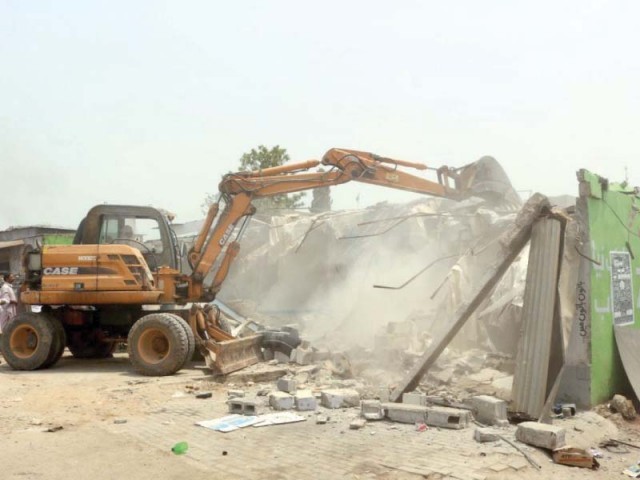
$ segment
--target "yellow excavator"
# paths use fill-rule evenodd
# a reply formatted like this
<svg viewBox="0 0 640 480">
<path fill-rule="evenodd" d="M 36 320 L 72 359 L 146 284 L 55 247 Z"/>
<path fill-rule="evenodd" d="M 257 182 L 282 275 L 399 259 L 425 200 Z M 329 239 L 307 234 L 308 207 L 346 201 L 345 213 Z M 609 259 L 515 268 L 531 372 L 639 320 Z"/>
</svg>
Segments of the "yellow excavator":
<svg viewBox="0 0 640 480">
<path fill-rule="evenodd" d="M 503 169 L 490 156 L 458 169 L 443 167 L 435 169 L 436 180 L 428 180 L 403 169 L 428 170 L 424 164 L 396 160 L 356 150 L 330 149 L 320 162 L 315 160 L 248 172 L 226 174 L 219 185 L 220 200 L 212 205 L 190 251 L 182 255 L 168 213 L 149 207 L 100 205 L 91 209 L 80 224 L 72 245 L 46 246 L 26 252 L 24 258 L 24 279 L 19 299 L 32 310 L 17 315 L 3 332 L 0 348 L 8 364 L 16 370 L 31 370 L 50 367 L 58 361 L 66 346 L 77 359 L 109 357 L 118 343 L 126 342 L 131 364 L 140 374 L 155 376 L 170 375 L 181 369 L 199 348 L 210 368 L 224 374 L 257 362 L 261 356 L 261 334 L 235 339 L 220 323 L 219 311 L 211 303 L 219 291 L 240 248 L 239 239 L 255 209 L 252 202 L 256 199 L 356 181 L 457 200 L 475 195 L 498 200 L 508 199 L 512 190 Z M 185 256 L 190 268 L 180 264 Z M 313 170 L 321 164 L 329 168 Z"/>
</svg>

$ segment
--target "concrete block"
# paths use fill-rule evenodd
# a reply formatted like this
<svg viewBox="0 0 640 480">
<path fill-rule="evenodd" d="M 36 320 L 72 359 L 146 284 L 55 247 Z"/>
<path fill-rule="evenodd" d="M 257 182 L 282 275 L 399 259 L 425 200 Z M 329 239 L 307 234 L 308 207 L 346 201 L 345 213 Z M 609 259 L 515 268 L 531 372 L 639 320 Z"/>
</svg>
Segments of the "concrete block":
<svg viewBox="0 0 640 480">
<path fill-rule="evenodd" d="M 236 398 L 241 398 L 245 396 L 245 392 L 242 390 L 228 390 L 227 393 L 227 395 L 229 399 Z"/>
<path fill-rule="evenodd" d="M 370 420 L 379 420 L 383 419 L 385 415 L 380 400 L 362 400 L 361 403 L 361 414 L 365 419 Z"/>
<path fill-rule="evenodd" d="M 248 400 L 246 399 L 242 401 L 243 407 L 243 415 L 257 415 L 258 412 L 257 403 L 255 400 Z"/>
<path fill-rule="evenodd" d="M 315 360 L 314 354 L 313 350 L 309 349 L 304 349 L 299 346 L 295 351 L 295 358 L 292 360 L 296 363 L 300 365 L 311 365 Z"/>
<path fill-rule="evenodd" d="M 453 429 L 459 429 L 466 428 L 472 420 L 471 412 L 467 410 L 444 407 L 432 406 L 434 407 L 426 407 L 427 413 L 425 423 L 430 426 Z"/>
<path fill-rule="evenodd" d="M 499 433 L 492 429 L 488 428 L 483 428 L 477 427 L 474 433 L 474 439 L 478 442 L 483 443 L 490 442 L 494 442 L 499 440 Z"/>
<path fill-rule="evenodd" d="M 279 391 L 290 393 L 294 393 L 296 390 L 296 382 L 294 378 L 288 377 L 284 377 L 277 380 L 277 387 Z"/>
<path fill-rule="evenodd" d="M 494 425 L 507 420 L 507 404 L 505 401 L 489 395 L 482 395 L 472 397 L 468 400 L 468 404 L 477 412 L 475 416 L 477 421 L 483 424 L 490 425 Z"/>
<path fill-rule="evenodd" d="M 362 418 L 355 418 L 350 424 L 349 428 L 353 430 L 357 430 L 361 429 L 365 426 L 367 422 L 366 419 Z"/>
<path fill-rule="evenodd" d="M 360 395 L 356 390 L 350 389 L 329 389 L 321 392 L 321 403 L 324 407 L 332 409 L 359 406 L 360 400 Z"/>
<path fill-rule="evenodd" d="M 263 361 L 269 361 L 274 359 L 274 352 L 273 350 L 269 348 L 265 348 L 262 352 L 263 354 Z"/>
<path fill-rule="evenodd" d="M 316 410 L 317 406 L 317 401 L 313 393 L 309 390 L 300 390 L 294 395 L 295 408 L 300 411 L 312 411 Z"/>
<path fill-rule="evenodd" d="M 227 401 L 229 413 L 234 414 L 243 414 L 243 401 L 241 400 L 231 399 Z"/>
<path fill-rule="evenodd" d="M 518 425 L 516 432 L 516 439 L 521 442 L 531 445 L 541 447 L 549 450 L 553 450 L 565 446 L 565 430 L 561 427 L 535 422 L 523 422 Z"/>
<path fill-rule="evenodd" d="M 426 423 L 427 407 L 416 405 L 392 403 L 383 403 L 381 406 L 386 413 L 387 418 L 395 422 L 412 424 L 421 423 Z"/>
<path fill-rule="evenodd" d="M 289 363 L 290 359 L 291 358 L 287 355 L 283 353 L 278 351 L 274 351 L 274 360 L 278 363 Z"/>
<path fill-rule="evenodd" d="M 294 362 L 296 361 L 297 353 L 297 349 L 292 349 L 290 353 L 289 360 L 290 362 Z"/>
<path fill-rule="evenodd" d="M 269 395 L 269 403 L 272 408 L 276 410 L 288 410 L 294 408 L 294 397 L 284 392 L 274 392 Z"/>
<path fill-rule="evenodd" d="M 402 403 L 414 405 L 427 406 L 427 398 L 426 394 L 419 392 L 407 392 L 409 393 L 404 393 L 402 399 Z"/>
</svg>

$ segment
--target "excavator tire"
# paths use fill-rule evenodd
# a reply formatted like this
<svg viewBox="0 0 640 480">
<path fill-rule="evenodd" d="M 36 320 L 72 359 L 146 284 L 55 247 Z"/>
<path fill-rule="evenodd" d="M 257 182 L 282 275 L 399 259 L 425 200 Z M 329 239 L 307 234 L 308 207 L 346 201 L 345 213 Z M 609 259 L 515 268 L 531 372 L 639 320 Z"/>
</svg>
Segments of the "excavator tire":
<svg viewBox="0 0 640 480">
<path fill-rule="evenodd" d="M 17 315 L 12 321 L 7 324 L 3 333 L 0 348 L 8 364 L 15 370 L 34 370 L 45 367 L 45 364 L 52 354 L 56 332 L 56 328 L 54 322 L 55 318 L 47 314 L 31 312 L 25 312 Z"/>
<path fill-rule="evenodd" d="M 116 342 L 102 342 L 97 339 L 93 332 L 73 332 L 67 338 L 67 346 L 75 359 L 98 359 L 110 357 L 115 350 L 116 346 Z"/>
<path fill-rule="evenodd" d="M 187 355 L 185 358 L 184 364 L 179 368 L 182 369 L 187 363 L 193 359 L 196 348 L 196 343 L 193 331 L 187 322 L 187 321 L 178 315 L 170 313 L 161 313 L 157 315 L 166 315 L 173 318 L 177 319 L 185 331 L 185 333 L 187 336 L 189 345 Z"/>
<path fill-rule="evenodd" d="M 58 318 L 52 317 L 51 319 L 54 329 L 54 338 L 49 355 L 42 368 L 49 368 L 59 361 L 64 351 L 66 343 L 66 336 L 62 322 Z"/>
<path fill-rule="evenodd" d="M 144 316 L 135 322 L 128 335 L 128 350 L 130 362 L 135 370 L 142 375 L 151 376 L 162 376 L 171 375 L 179 370 L 186 363 L 190 349 L 190 341 L 185 329 L 182 324 L 183 320 L 171 315 L 163 313 L 156 313 Z"/>
</svg>

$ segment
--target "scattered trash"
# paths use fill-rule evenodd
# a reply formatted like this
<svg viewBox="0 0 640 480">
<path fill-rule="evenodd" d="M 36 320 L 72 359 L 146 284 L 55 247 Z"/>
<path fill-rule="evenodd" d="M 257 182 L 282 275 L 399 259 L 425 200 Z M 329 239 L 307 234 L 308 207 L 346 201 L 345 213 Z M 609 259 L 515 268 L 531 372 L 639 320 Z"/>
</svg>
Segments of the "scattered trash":
<svg viewBox="0 0 640 480">
<path fill-rule="evenodd" d="M 416 424 L 416 431 L 420 432 L 424 432 L 428 430 L 428 426 L 424 423 L 420 423 Z"/>
<path fill-rule="evenodd" d="M 116 419 L 112 422 L 115 424 L 126 424 L 127 422 L 127 420 L 125 419 Z"/>
<path fill-rule="evenodd" d="M 188 443 L 183 441 L 184 442 L 179 442 L 174 445 L 171 449 L 171 450 L 174 454 L 179 455 L 185 454 L 188 450 L 189 446 Z"/>
<path fill-rule="evenodd" d="M 277 412 L 279 413 L 274 413 L 262 415 L 257 417 L 257 421 L 252 425 L 255 427 L 261 427 L 266 426 L 300 422 L 306 420 L 306 418 L 291 412 Z"/>
<path fill-rule="evenodd" d="M 45 432 L 57 432 L 63 430 L 63 426 L 54 426 L 45 430 Z"/>
<path fill-rule="evenodd" d="M 222 451 L 222 455 L 225 456 L 229 455 L 227 454 L 229 453 L 225 450 L 226 451 Z"/>
<path fill-rule="evenodd" d="M 357 418 L 350 422 L 349 428 L 353 430 L 359 430 L 365 427 L 367 423 L 367 420 L 363 418 Z"/>
<path fill-rule="evenodd" d="M 635 464 L 626 468 L 622 473 L 623 473 L 628 476 L 634 478 L 640 478 L 640 465 L 636 464 Z"/>
<path fill-rule="evenodd" d="M 594 458 L 601 458 L 603 457 L 603 453 L 599 450 L 592 448 L 591 448 L 587 450 Z"/>
<path fill-rule="evenodd" d="M 196 398 L 199 399 L 204 399 L 211 398 L 212 396 L 212 392 L 203 392 L 195 395 Z"/>
<path fill-rule="evenodd" d="M 600 466 L 598 462 L 591 453 L 585 450 L 571 447 L 562 447 L 564 448 L 557 449 L 553 451 L 553 459 L 555 463 L 565 465 L 585 468 L 596 469 Z"/>
<path fill-rule="evenodd" d="M 197 422 L 196 425 L 216 431 L 224 432 L 225 433 L 237 430 L 252 425 L 257 422 L 258 416 L 246 416 L 233 414 L 235 415 L 229 415 L 221 418 L 205 421 Z"/>
</svg>

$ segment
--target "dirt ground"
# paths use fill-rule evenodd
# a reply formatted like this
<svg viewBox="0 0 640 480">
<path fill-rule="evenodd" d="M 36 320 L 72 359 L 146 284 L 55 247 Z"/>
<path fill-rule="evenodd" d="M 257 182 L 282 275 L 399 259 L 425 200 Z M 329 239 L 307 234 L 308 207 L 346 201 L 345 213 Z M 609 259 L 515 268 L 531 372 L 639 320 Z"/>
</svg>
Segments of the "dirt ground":
<svg viewBox="0 0 640 480">
<path fill-rule="evenodd" d="M 231 385 L 213 382 L 207 371 L 194 364 L 173 377 L 147 378 L 132 373 L 125 354 L 112 359 L 99 361 L 77 361 L 66 355 L 53 369 L 33 372 L 14 372 L 3 362 L 0 366 L 0 464 L 2 479 L 49 479 L 53 480 L 130 478 L 134 479 L 291 478 L 346 478 L 357 479 L 426 478 L 497 479 L 520 478 L 622 478 L 621 470 L 640 460 L 640 450 L 629 449 L 627 453 L 603 452 L 602 467 L 596 472 L 553 464 L 543 451 L 523 446 L 543 468 L 538 470 L 529 465 L 521 454 L 506 444 L 478 444 L 472 440 L 474 427 L 456 431 L 432 429 L 418 433 L 414 426 L 372 421 L 362 430 L 349 430 L 349 422 L 359 414 L 357 409 L 330 411 L 331 421 L 326 425 L 316 425 L 314 412 L 307 414 L 304 422 L 287 425 L 245 429 L 225 434 L 194 426 L 195 421 L 220 417 L 226 414 L 225 400 L 228 388 L 245 388 L 249 393 L 274 386 L 274 381 Z M 590 412 L 563 423 L 572 445 L 596 447 L 601 439 L 614 436 L 640 445 L 638 430 L 633 424 L 620 429 L 609 420 Z M 186 455 L 176 456 L 170 448 L 179 441 L 187 441 L 191 447 Z M 212 398 L 199 400 L 191 393 L 195 391 L 212 391 Z"/>
</svg>

